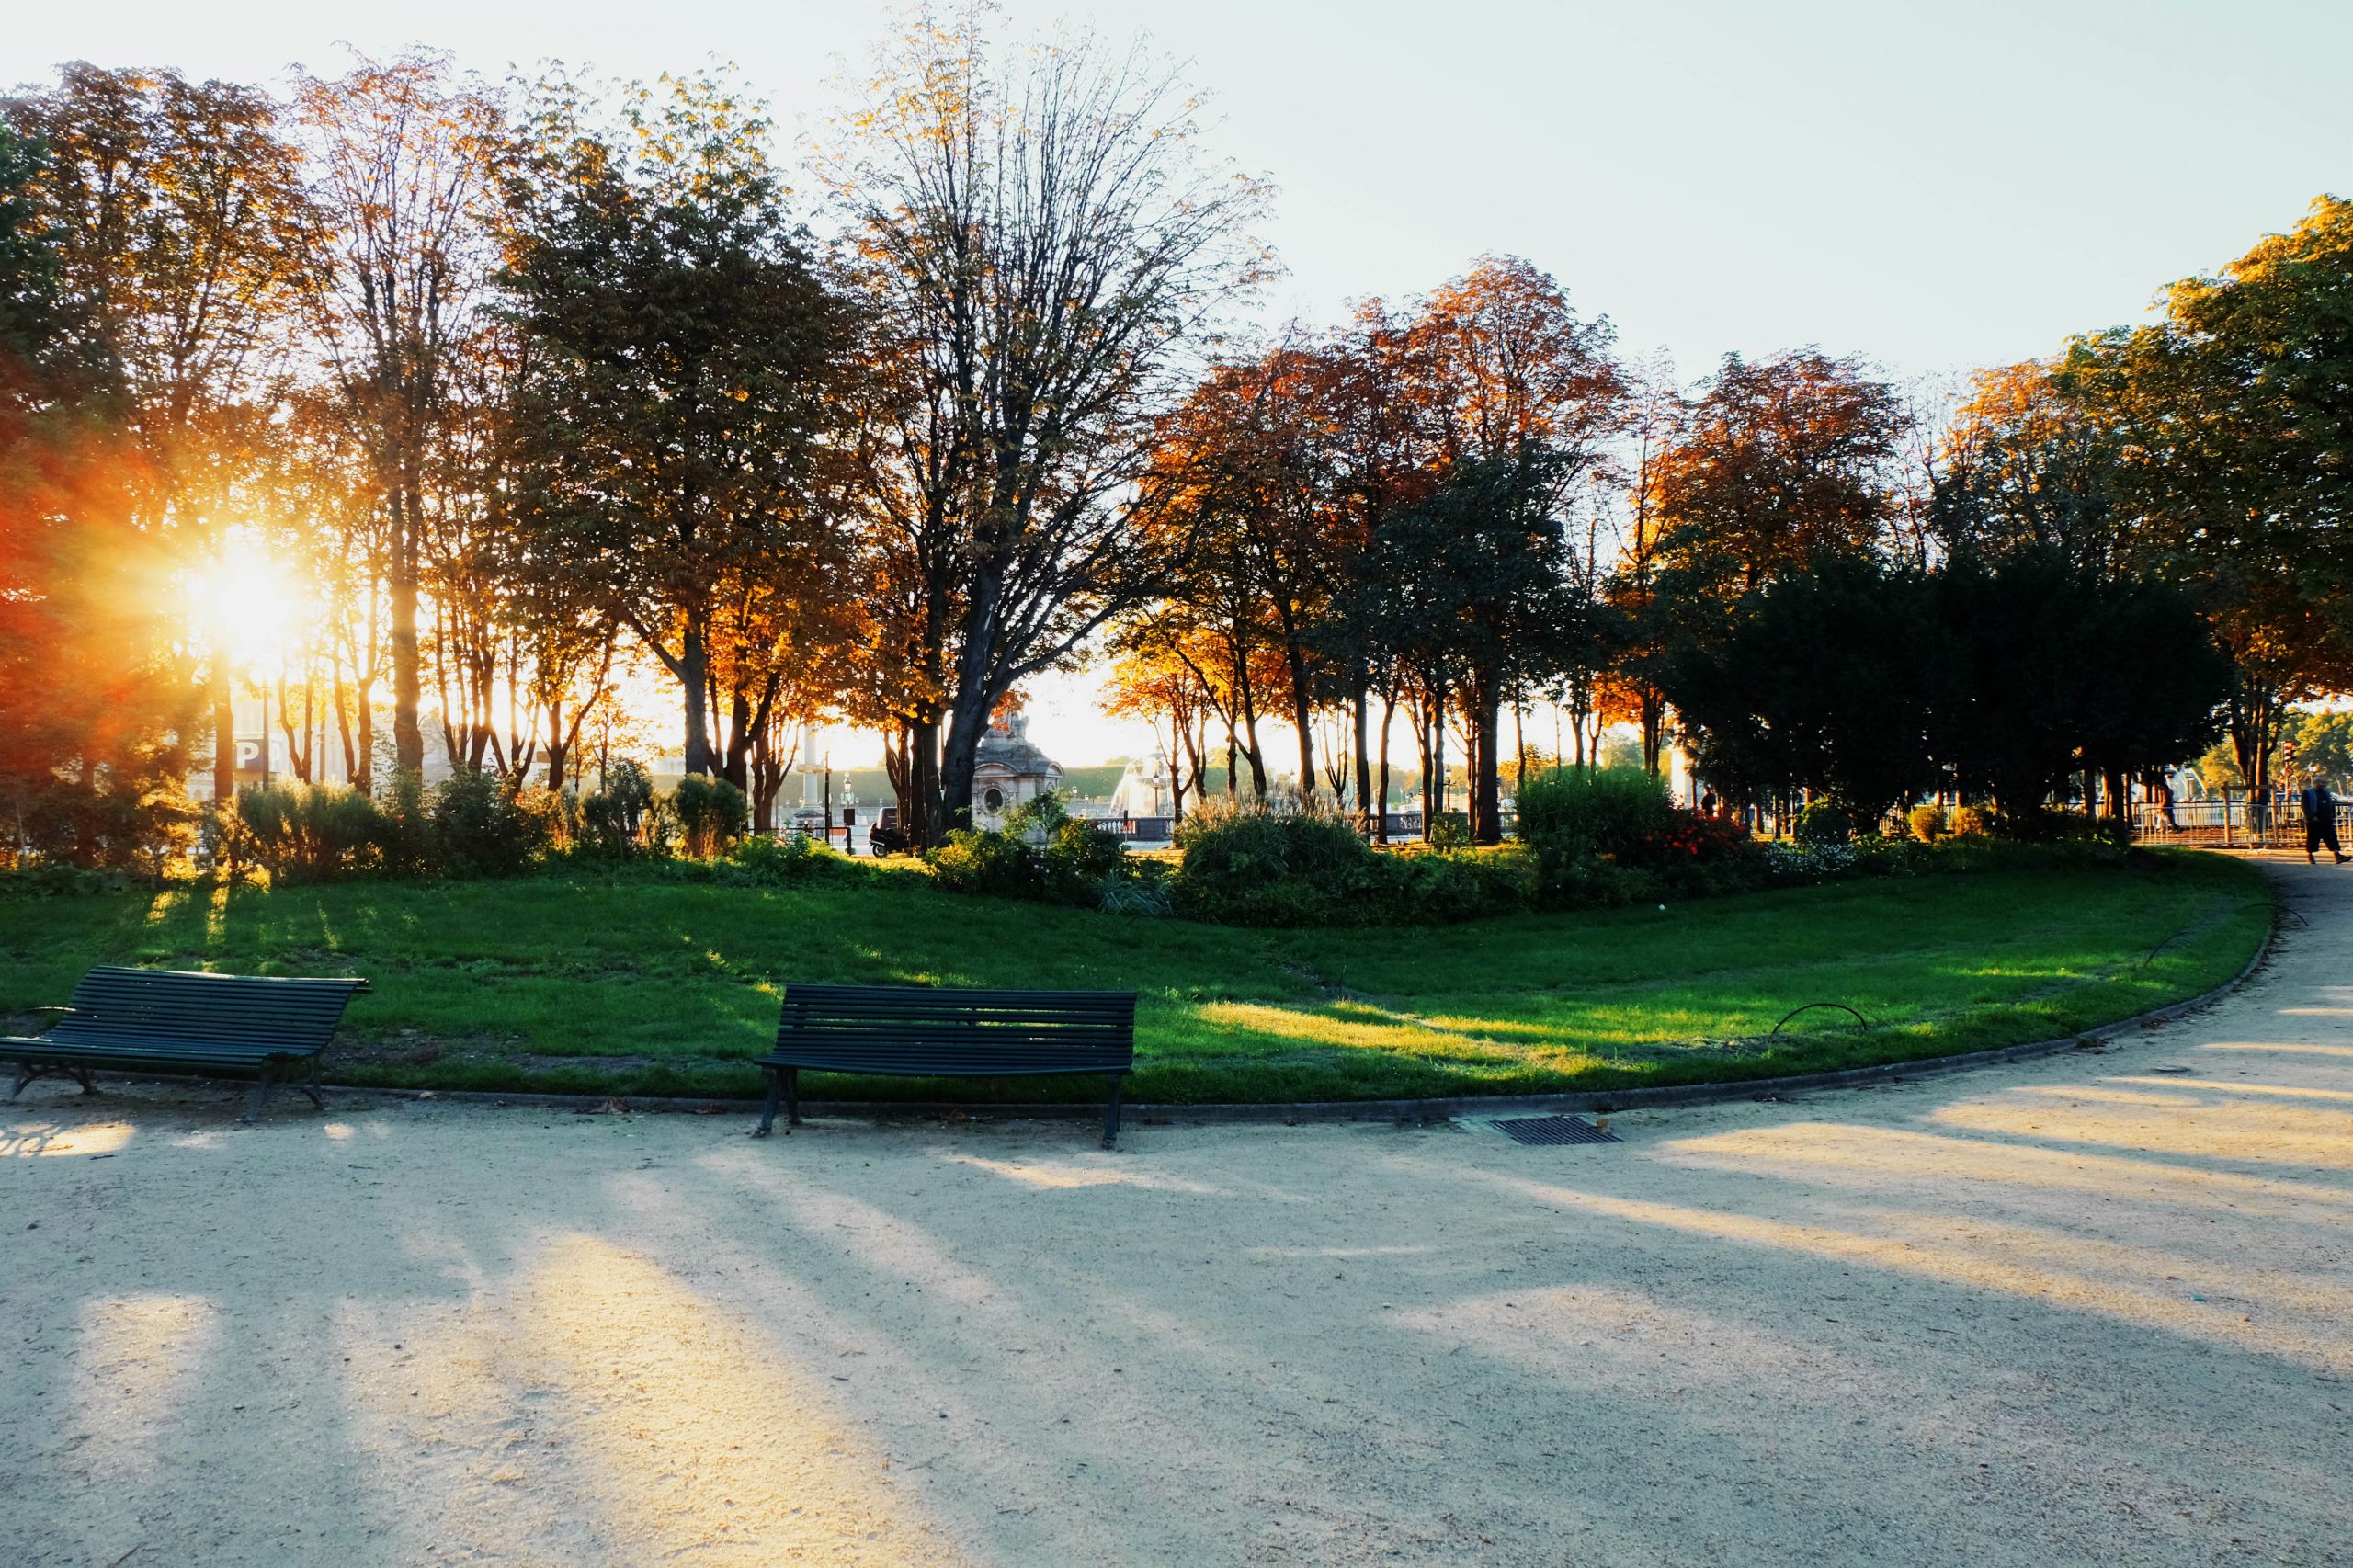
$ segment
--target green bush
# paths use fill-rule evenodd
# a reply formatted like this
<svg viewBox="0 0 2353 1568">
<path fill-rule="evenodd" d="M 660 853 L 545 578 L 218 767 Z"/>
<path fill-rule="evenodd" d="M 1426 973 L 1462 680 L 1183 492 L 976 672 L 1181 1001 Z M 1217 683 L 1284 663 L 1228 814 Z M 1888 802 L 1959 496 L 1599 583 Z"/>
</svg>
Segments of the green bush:
<svg viewBox="0 0 2353 1568">
<path fill-rule="evenodd" d="M 1804 807 L 1798 814 L 1792 828 L 1792 836 L 1800 846 L 1810 848 L 1847 842 L 1855 835 L 1853 816 L 1844 806 L 1826 801 L 1817 801 Z"/>
<path fill-rule="evenodd" d="M 1911 836 L 1924 843 L 1933 843 L 1952 830 L 1943 807 L 1933 803 L 1914 806 L 1909 812 L 1906 819 Z"/>
<path fill-rule="evenodd" d="M 715 859 L 749 830 L 749 803 L 743 791 L 723 778 L 691 774 L 682 778 L 670 799 L 684 854 L 700 860 Z"/>
<path fill-rule="evenodd" d="M 350 872 L 379 859 L 386 822 L 371 800 L 343 785 L 292 785 L 242 789 L 235 797 L 234 855 L 257 860 L 278 881 L 321 880 Z"/>
<path fill-rule="evenodd" d="M 1444 851 L 1464 850 L 1472 846 L 1473 839 L 1468 815 L 1461 812 L 1441 812 L 1429 823 L 1427 842 L 1432 848 Z"/>
<path fill-rule="evenodd" d="M 1675 814 L 1665 782 L 1640 767 L 1582 768 L 1555 767 L 1527 779 L 1518 792 L 1518 836 L 1550 868 L 1599 856 L 1624 861 L 1640 858 L 1644 845 L 1673 828 Z"/>
<path fill-rule="evenodd" d="M 1950 815 L 1948 832 L 1952 837 L 1984 837 L 1992 834 L 1996 826 L 1994 812 L 1984 808 L 1972 805 L 1962 805 L 1956 808 Z"/>
<path fill-rule="evenodd" d="M 649 771 L 634 759 L 623 758 L 612 763 L 600 778 L 600 788 L 580 802 L 580 846 L 590 852 L 617 859 L 659 846 L 649 843 L 648 830 L 655 812 L 655 794 Z"/>
<path fill-rule="evenodd" d="M 461 770 L 436 786 L 432 793 L 431 824 L 443 871 L 457 877 L 513 875 L 527 867 L 548 846 L 548 826 L 544 813 L 524 807 L 506 780 L 487 772 Z"/>
<path fill-rule="evenodd" d="M 441 868 L 442 860 L 437 827 L 428 810 L 421 778 L 414 771 L 396 772 L 380 806 L 379 855 L 384 869 L 398 875 L 426 875 Z"/>
<path fill-rule="evenodd" d="M 1042 858 L 1036 849 L 1017 836 L 997 830 L 951 830 L 947 842 L 926 854 L 936 884 L 948 892 L 1042 902 L 1048 884 Z"/>
<path fill-rule="evenodd" d="M 733 845 L 718 863 L 718 881 L 747 885 L 771 885 L 844 880 L 878 874 L 852 858 L 821 845 L 804 833 L 748 835 Z"/>
</svg>

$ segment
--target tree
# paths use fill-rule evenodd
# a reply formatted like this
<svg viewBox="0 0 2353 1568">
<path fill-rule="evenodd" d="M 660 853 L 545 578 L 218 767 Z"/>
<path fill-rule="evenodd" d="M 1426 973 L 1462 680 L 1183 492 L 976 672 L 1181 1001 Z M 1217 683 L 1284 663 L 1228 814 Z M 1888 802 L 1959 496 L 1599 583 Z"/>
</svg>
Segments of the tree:
<svg viewBox="0 0 2353 1568">
<path fill-rule="evenodd" d="M 885 57 L 826 168 L 856 243 L 855 281 L 894 397 L 869 421 L 864 490 L 882 534 L 902 642 L 881 650 L 913 671 L 891 683 L 910 699 L 900 720 L 913 763 L 907 820 L 928 837 L 968 819 L 974 752 L 995 706 L 1019 681 L 1069 661 L 1093 633 L 1154 591 L 1159 562 L 1136 559 L 1126 526 L 1157 415 L 1181 392 L 1185 355 L 1264 274 L 1266 258 L 1246 234 L 1263 206 L 1264 187 L 1199 152 L 1197 97 L 1137 49 L 1117 55 L 1086 37 L 997 60 L 976 6 L 943 17 L 925 9 Z"/>
<path fill-rule="evenodd" d="M 393 686 L 393 753 L 396 771 L 415 776 L 423 768 L 419 595 L 426 534 L 455 381 L 481 322 L 478 307 L 494 255 L 487 217 L 504 139 L 499 109 L 480 82 L 456 73 L 446 55 L 418 48 L 384 62 L 358 56 L 340 78 L 300 77 L 294 112 L 307 137 L 313 200 L 319 213 L 311 325 L 342 415 L 364 460 L 368 485 L 383 519 L 382 567 L 388 589 L 388 657 Z"/>
<path fill-rule="evenodd" d="M 69 288 L 59 228 L 43 217 L 41 149 L 0 124 L 0 799 L 10 860 L 34 850 L 86 864 L 131 864 L 168 842 L 168 827 L 181 813 L 180 780 L 188 764 L 178 735 L 195 714 L 186 671 L 157 607 L 165 561 L 154 536 L 139 526 L 138 445 L 123 429 L 131 399 L 97 311 Z"/>
<path fill-rule="evenodd" d="M 1706 588 L 1735 595 L 1754 589 L 1768 577 L 1828 555 L 1868 551 L 1879 543 L 1891 509 L 1888 473 L 1906 414 L 1894 388 L 1868 375 L 1860 363 L 1808 349 L 1752 362 L 1730 355 L 1688 410 L 1657 469 L 1657 506 L 1667 532 L 1662 563 L 1680 570 L 1687 591 Z"/>
<path fill-rule="evenodd" d="M 1823 791 L 1859 820 L 1873 821 L 1889 807 L 1937 786 L 1934 717 L 1946 707 L 1944 630 L 1930 610 L 1930 586 L 1925 575 L 1865 555 L 1831 553 L 1778 572 L 1737 600 L 1721 638 L 1683 644 L 1669 665 L 1667 690 L 1691 743 L 1696 770 L 1732 799 L 1768 799 L 1797 787 Z"/>
<path fill-rule="evenodd" d="M 278 107 L 258 89 L 214 80 L 193 84 L 173 71 L 106 70 L 78 62 L 62 68 L 56 86 L 9 100 L 0 111 L 22 136 L 46 149 L 23 194 L 55 239 L 54 262 L 61 287 L 83 305 L 118 368 L 133 523 L 170 540 L 182 569 L 208 570 L 225 543 L 241 483 L 265 454 L 272 369 L 284 342 L 282 327 L 308 265 L 309 214 L 295 150 L 281 133 Z M 209 649 L 215 800 L 233 794 L 235 756 L 229 650 Z"/>
<path fill-rule="evenodd" d="M 1534 562 L 1565 579 L 1560 515 L 1603 467 L 1621 417 L 1625 384 L 1610 350 L 1615 333 L 1606 320 L 1581 321 L 1552 278 L 1518 258 L 1487 256 L 1425 301 L 1414 332 L 1426 343 L 1433 429 L 1454 497 L 1504 507 L 1497 517 L 1479 520 L 1460 514 L 1471 558 L 1483 557 L 1506 597 L 1473 614 L 1483 651 L 1465 665 L 1472 682 L 1464 690 L 1471 751 L 1471 821 L 1475 842 L 1500 840 L 1499 765 L 1501 705 L 1519 699 L 1527 683 L 1566 669 L 1572 662 L 1563 641 L 1555 636 L 1539 657 L 1522 619 L 1538 597 L 1566 605 L 1558 583 L 1543 595 L 1521 573 Z M 1594 623 L 1582 607 L 1562 625 L 1587 629 Z"/>
<path fill-rule="evenodd" d="M 847 324 L 781 209 L 781 187 L 764 151 L 767 122 L 722 79 L 703 75 L 629 91 L 616 118 L 604 122 L 581 85 L 551 76 L 534 90 L 518 168 L 506 186 L 510 223 L 501 291 L 536 358 L 520 391 L 518 419 L 530 434 L 529 493 L 517 514 L 552 569 L 592 576 L 619 617 L 677 682 L 684 699 L 686 768 L 747 787 L 747 757 L 793 672 L 811 665 L 812 630 L 845 595 L 835 577 L 841 550 L 823 469 L 831 391 Z"/>
<path fill-rule="evenodd" d="M 2228 721 L 2242 771 L 2258 794 L 2269 790 L 2271 753 L 2288 704 L 2301 698 L 2353 688 L 2353 560 L 2346 541 L 2353 450 L 2353 203 L 2324 196 L 2288 233 L 2270 236 L 2215 275 L 2183 280 L 2165 290 L 2163 322 L 2076 339 L 2054 372 L 2060 392 L 2120 443 L 2119 487 L 2138 554 L 2174 580 L 2196 585 L 2219 642 L 2231 653 L 2236 672 Z"/>
</svg>

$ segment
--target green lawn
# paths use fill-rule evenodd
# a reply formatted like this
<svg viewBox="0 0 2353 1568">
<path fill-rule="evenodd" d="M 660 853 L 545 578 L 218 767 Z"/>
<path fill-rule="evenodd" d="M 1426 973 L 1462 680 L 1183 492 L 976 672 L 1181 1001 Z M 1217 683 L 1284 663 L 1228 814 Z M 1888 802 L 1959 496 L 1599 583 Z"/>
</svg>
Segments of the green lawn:
<svg viewBox="0 0 2353 1568">
<path fill-rule="evenodd" d="M 1754 1076 L 1958 1051 L 2070 1033 L 2212 988 L 2240 969 L 2268 928 L 2270 899 L 2253 869 L 2218 857 L 2167 853 L 2128 869 L 1993 872 L 1872 881 L 1599 914 L 1546 915 L 1419 930 L 1255 932 L 963 898 L 909 884 L 764 890 L 582 874 L 447 885 L 366 882 L 272 891 L 187 885 L 161 892 L 0 899 L 0 1015 L 63 999 L 84 967 L 98 962 L 371 978 L 329 1069 L 332 1079 L 398 1085 L 749 1095 L 788 981 L 1134 988 L 1142 994 L 1136 1100 L 1192 1102 L 1532 1092 Z M 1091 1096 L 1085 1082 L 815 1081 L 813 1096 L 1015 1098 Z M 1801 1003 L 1846 1002 L 1875 1027 L 1817 1009 L 1769 1041 L 1774 1023 Z"/>
</svg>

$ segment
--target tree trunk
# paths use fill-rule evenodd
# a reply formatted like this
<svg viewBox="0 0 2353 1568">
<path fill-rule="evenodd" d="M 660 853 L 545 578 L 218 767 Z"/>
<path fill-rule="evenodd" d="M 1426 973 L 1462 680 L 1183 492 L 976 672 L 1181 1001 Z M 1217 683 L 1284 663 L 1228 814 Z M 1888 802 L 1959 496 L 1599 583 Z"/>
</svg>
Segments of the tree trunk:
<svg viewBox="0 0 2353 1568">
<path fill-rule="evenodd" d="M 214 732 L 213 791 L 216 803 L 224 810 L 231 804 L 235 791 L 236 754 L 233 688 L 229 671 L 230 656 L 224 646 L 215 643 L 208 682 Z"/>
<path fill-rule="evenodd" d="M 1360 681 L 1353 697 L 1352 716 L 1357 826 L 1360 835 L 1370 837 L 1372 833 L 1372 785 L 1369 727 L 1370 694 L 1365 683 Z"/>
<path fill-rule="evenodd" d="M 1490 677 L 1483 677 L 1476 684 L 1477 699 L 1472 738 L 1472 842 L 1487 846 L 1500 843 L 1499 749 L 1501 705 L 1496 683 Z"/>
<path fill-rule="evenodd" d="M 684 771 L 689 775 L 711 773 L 712 762 L 709 738 L 708 653 L 705 631 L 698 619 L 689 619 L 682 637 L 680 653 L 673 667 L 684 692 Z"/>
<path fill-rule="evenodd" d="M 1381 727 L 1377 792 L 1373 819 L 1375 842 L 1384 846 L 1389 842 L 1386 804 L 1390 790 L 1391 764 L 1391 732 L 1393 717 L 1394 693 L 1393 683 L 1383 694 L 1383 722 Z"/>
<path fill-rule="evenodd" d="M 392 618 L 391 647 L 394 688 L 394 733 L 395 769 L 422 780 L 424 747 L 419 718 L 421 689 L 420 649 L 417 624 L 418 596 L 416 525 L 413 497 L 396 491 L 394 498 L 389 583 Z"/>
</svg>

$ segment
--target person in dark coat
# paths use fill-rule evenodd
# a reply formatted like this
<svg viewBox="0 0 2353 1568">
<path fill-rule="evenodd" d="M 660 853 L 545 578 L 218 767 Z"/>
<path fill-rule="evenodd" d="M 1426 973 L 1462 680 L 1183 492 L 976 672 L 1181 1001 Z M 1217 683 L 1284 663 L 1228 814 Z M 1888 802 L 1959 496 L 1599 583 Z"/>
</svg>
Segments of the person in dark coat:
<svg viewBox="0 0 2353 1568">
<path fill-rule="evenodd" d="M 2319 775 L 2313 774 L 2299 795 L 2305 825 L 2307 863 L 2316 863 L 2316 851 L 2324 846 L 2329 849 L 2337 864 L 2344 864 L 2347 858 L 2339 846 L 2336 825 L 2336 805 L 2334 796 Z"/>
</svg>

